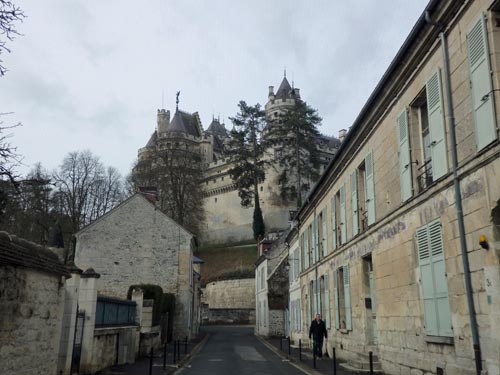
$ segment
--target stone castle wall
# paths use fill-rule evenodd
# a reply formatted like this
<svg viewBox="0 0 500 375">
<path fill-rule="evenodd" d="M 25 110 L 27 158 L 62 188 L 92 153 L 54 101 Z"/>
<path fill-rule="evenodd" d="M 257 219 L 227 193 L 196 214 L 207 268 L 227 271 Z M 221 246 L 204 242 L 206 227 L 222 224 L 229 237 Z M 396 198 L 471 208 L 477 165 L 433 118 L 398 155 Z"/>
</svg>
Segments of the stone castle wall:
<svg viewBox="0 0 500 375">
<path fill-rule="evenodd" d="M 207 304 L 210 309 L 255 309 L 255 282 L 253 278 L 249 279 L 226 280 L 222 281 L 212 282 L 207 285 L 203 292 L 203 296 L 202 303 Z"/>
</svg>

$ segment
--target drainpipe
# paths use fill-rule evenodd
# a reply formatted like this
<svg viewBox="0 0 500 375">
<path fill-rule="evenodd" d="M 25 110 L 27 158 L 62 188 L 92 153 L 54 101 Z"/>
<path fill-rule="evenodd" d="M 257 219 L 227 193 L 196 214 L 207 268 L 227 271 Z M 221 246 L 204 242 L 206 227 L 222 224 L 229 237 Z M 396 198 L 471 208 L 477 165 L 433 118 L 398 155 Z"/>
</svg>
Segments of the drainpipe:
<svg viewBox="0 0 500 375">
<path fill-rule="evenodd" d="M 468 255 L 466 242 L 460 183 L 457 172 L 457 164 L 458 166 L 457 156 L 455 126 L 455 121 L 453 109 L 452 98 L 447 41 L 444 30 L 444 25 L 436 22 L 431 19 L 428 10 L 425 14 L 426 23 L 438 27 L 440 31 L 439 35 L 443 55 L 444 81 L 446 96 L 446 100 L 448 124 L 450 136 L 450 142 L 452 158 L 452 166 L 455 195 L 457 218 L 458 225 L 462 260 L 464 272 L 465 286 L 472 338 L 476 370 L 476 374 L 480 375 L 482 371 L 482 362 L 477 320 L 475 310 Z"/>
</svg>

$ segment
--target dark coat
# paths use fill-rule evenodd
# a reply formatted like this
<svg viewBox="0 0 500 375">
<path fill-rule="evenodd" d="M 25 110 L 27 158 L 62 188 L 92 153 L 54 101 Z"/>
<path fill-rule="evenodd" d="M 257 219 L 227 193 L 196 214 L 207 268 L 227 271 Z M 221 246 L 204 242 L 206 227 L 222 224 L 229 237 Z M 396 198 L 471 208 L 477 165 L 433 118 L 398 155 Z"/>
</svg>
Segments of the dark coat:
<svg viewBox="0 0 500 375">
<path fill-rule="evenodd" d="M 309 338 L 313 337 L 315 339 L 313 340 L 322 341 L 323 337 L 327 338 L 327 331 L 326 326 L 324 321 L 320 319 L 319 321 L 313 320 L 311 323 L 309 333 Z"/>
</svg>

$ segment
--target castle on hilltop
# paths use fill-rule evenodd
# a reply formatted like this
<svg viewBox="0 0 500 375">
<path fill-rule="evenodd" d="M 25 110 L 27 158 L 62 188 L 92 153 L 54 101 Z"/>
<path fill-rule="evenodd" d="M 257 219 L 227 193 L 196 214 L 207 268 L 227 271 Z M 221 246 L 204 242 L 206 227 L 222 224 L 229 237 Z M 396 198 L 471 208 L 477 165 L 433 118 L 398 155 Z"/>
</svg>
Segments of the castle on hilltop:
<svg viewBox="0 0 500 375">
<path fill-rule="evenodd" d="M 162 149 L 173 147 L 181 149 L 197 150 L 202 165 L 203 179 L 202 183 L 205 219 L 200 229 L 199 237 L 202 244 L 219 245 L 239 243 L 253 239 L 252 221 L 253 207 L 245 208 L 241 206 L 237 190 L 229 174 L 232 163 L 226 152 L 231 135 L 219 118 L 213 118 L 211 123 L 205 131 L 198 113 L 190 113 L 176 109 L 172 118 L 169 110 L 159 109 L 157 115 L 157 126 L 146 145 L 138 151 L 138 163 L 133 172 L 134 174 L 139 173 L 143 165 L 150 163 Z M 281 198 L 278 179 L 279 166 L 275 165 L 267 169 L 265 180 L 259 184 L 259 198 L 267 232 L 279 232 L 289 227 L 290 212 L 297 209 L 295 202 L 285 201 Z M 269 87 L 268 100 L 265 106 L 266 121 L 269 124 L 280 125 L 280 115 L 295 105 L 296 100 L 300 100 L 300 89 L 291 86 L 285 75 L 275 94 L 273 85 Z M 324 170 L 342 142 L 337 138 L 321 135 L 316 140 L 316 146 L 320 152 L 320 173 Z M 148 185 L 154 186 L 154 181 L 148 181 Z M 274 155 L 273 149 L 266 154 Z"/>
</svg>

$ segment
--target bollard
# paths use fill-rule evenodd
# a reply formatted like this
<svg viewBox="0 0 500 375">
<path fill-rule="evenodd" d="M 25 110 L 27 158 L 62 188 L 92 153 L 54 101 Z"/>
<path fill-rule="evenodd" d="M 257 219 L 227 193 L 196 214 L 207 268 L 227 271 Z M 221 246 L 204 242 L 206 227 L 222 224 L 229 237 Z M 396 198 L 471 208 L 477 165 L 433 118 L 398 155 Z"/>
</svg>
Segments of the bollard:
<svg viewBox="0 0 500 375">
<path fill-rule="evenodd" d="M 301 339 L 299 339 L 299 361 L 302 361 L 302 350 Z"/>
<path fill-rule="evenodd" d="M 370 375 L 373 375 L 373 353 L 371 350 L 369 353 L 369 363 Z"/>
<path fill-rule="evenodd" d="M 283 350 L 282 345 L 282 338 L 280 337 L 279 341 L 280 339 L 280 351 L 282 351 Z"/>
<path fill-rule="evenodd" d="M 185 341 L 184 354 L 187 355 L 188 339 L 187 335 L 185 338 Z"/>
<path fill-rule="evenodd" d="M 291 343 L 290 336 L 288 336 L 288 354 L 290 357 L 291 353 Z"/>
<path fill-rule="evenodd" d="M 333 364 L 333 374 L 336 375 L 337 375 L 337 371 L 336 354 L 335 347 L 332 348 Z"/>
<path fill-rule="evenodd" d="M 173 342 L 173 361 L 172 363 L 176 364 L 177 351 L 177 347 L 175 339 Z"/>
<path fill-rule="evenodd" d="M 149 371 L 149 375 L 152 375 L 153 362 L 154 350 L 152 346 L 150 350 L 150 354 Z"/>
<path fill-rule="evenodd" d="M 316 354 L 315 345 L 317 344 L 313 343 L 313 368 L 316 368 Z"/>
<path fill-rule="evenodd" d="M 163 361 L 163 370 L 167 369 L 166 368 L 167 352 L 167 344 L 166 340 L 164 344 Z"/>
<path fill-rule="evenodd" d="M 178 360 L 182 359 L 181 358 L 181 340 L 177 340 L 177 346 Z"/>
</svg>

